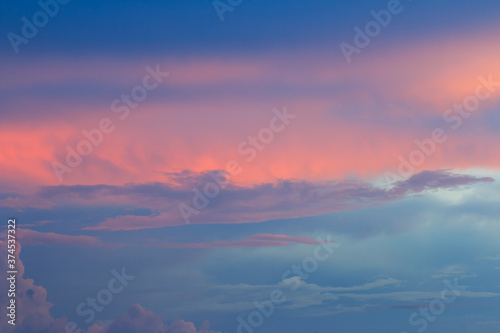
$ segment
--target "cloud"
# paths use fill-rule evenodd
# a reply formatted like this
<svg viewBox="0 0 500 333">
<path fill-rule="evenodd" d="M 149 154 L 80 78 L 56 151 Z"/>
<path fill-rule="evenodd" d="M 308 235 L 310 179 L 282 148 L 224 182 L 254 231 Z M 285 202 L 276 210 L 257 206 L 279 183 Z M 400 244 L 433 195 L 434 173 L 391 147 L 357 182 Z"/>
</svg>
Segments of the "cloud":
<svg viewBox="0 0 500 333">
<path fill-rule="evenodd" d="M 17 257 L 16 302 L 16 326 L 8 324 L 6 320 L 0 321 L 0 333 L 31 333 L 35 332 L 54 333 L 65 332 L 66 318 L 53 318 L 48 311 L 53 305 L 47 301 L 47 292 L 45 288 L 34 284 L 34 279 L 24 278 L 24 266 L 19 257 L 21 250 L 21 245 L 16 242 Z M 208 322 L 204 323 L 198 331 L 193 324 L 177 318 L 169 325 L 165 324 L 162 317 L 138 304 L 130 306 L 129 310 L 117 318 L 107 328 L 94 324 L 86 330 L 82 330 L 83 333 L 217 333 L 208 329 Z M 5 309 L 9 301 L 6 292 L 0 294 L 0 306 Z M 1 279 L 0 286 L 3 290 L 8 290 L 7 279 Z M 7 267 L 6 256 L 1 256 L 0 261 L 3 267 Z M 6 241 L 0 241 L 0 246 L 6 247 Z"/>
<path fill-rule="evenodd" d="M 306 317 L 318 316 L 318 309 L 323 309 L 338 305 L 346 306 L 347 304 L 355 306 L 345 309 L 339 309 L 324 312 L 324 315 L 361 311 L 371 308 L 380 308 L 380 299 L 390 307 L 411 308 L 441 297 L 442 290 L 434 291 L 406 290 L 400 290 L 405 282 L 392 278 L 380 279 L 360 285 L 341 287 L 337 286 L 319 285 L 305 281 L 298 276 L 283 280 L 276 284 L 253 285 L 245 284 L 221 285 L 214 285 L 208 288 L 195 304 L 190 300 L 184 300 L 175 303 L 176 309 L 185 312 L 231 312 L 242 313 L 253 310 L 255 306 L 254 301 L 261 302 L 268 299 L 272 291 L 277 289 L 281 290 L 286 298 L 286 302 L 278 306 L 283 309 L 291 311 L 300 310 L 299 315 Z M 500 293 L 490 292 L 482 292 L 466 290 L 461 292 L 461 297 L 468 298 L 491 298 L 500 297 Z M 297 290 L 292 290 L 291 286 L 298 286 Z M 381 290 L 386 292 L 375 292 L 375 290 Z"/>
<path fill-rule="evenodd" d="M 119 316 L 109 327 L 105 333 L 217 333 L 208 329 L 208 322 L 205 322 L 199 330 L 197 330 L 193 323 L 184 321 L 177 318 L 169 325 L 165 324 L 161 316 L 155 314 L 151 311 L 142 307 L 141 305 L 135 304 L 130 307 L 127 312 Z"/>
<path fill-rule="evenodd" d="M 391 278 L 386 278 L 388 279 L 379 279 L 373 282 L 358 286 L 346 287 L 337 287 L 329 289 L 332 291 L 351 291 L 370 290 L 376 288 L 392 285 L 397 285 L 404 282 L 399 280 Z"/>
<path fill-rule="evenodd" d="M 250 285 L 251 284 L 214 285 L 208 288 L 206 292 L 199 298 L 196 304 L 188 300 L 176 303 L 176 309 L 186 312 L 207 311 L 236 312 L 244 312 L 255 308 L 255 301 L 259 302 L 268 299 L 273 290 L 280 289 L 286 298 L 286 302 L 279 306 L 284 309 L 291 310 L 305 310 L 311 307 L 324 304 L 326 302 L 337 301 L 344 296 L 343 292 L 350 291 L 369 291 L 380 288 L 386 288 L 392 286 L 398 286 L 403 282 L 392 278 L 380 279 L 357 286 L 343 287 L 321 286 L 313 283 L 309 283 L 297 276 L 280 281 L 276 284 Z M 308 312 L 308 316 L 314 316 L 314 314 Z M 297 287 L 295 291 L 290 287 Z M 357 311 L 360 309 L 351 309 Z"/>
<path fill-rule="evenodd" d="M 86 226 L 85 230 L 132 230 L 158 228 L 185 224 L 179 205 L 188 205 L 194 208 L 195 189 L 202 191 L 206 184 L 215 183 L 211 175 L 216 175 L 222 179 L 222 188 L 218 196 L 210 200 L 206 208 L 194 213 L 189 217 L 191 224 L 234 224 L 260 222 L 272 220 L 313 216 L 380 205 L 410 197 L 423 195 L 430 191 L 445 190 L 454 191 L 480 183 L 489 183 L 495 181 L 491 178 L 457 174 L 449 170 L 424 171 L 413 176 L 406 180 L 397 182 L 386 188 L 362 180 L 320 181 L 315 182 L 291 179 L 253 185 L 244 185 L 233 181 L 223 171 L 211 171 L 197 172 L 186 170 L 179 172 L 165 173 L 163 182 L 139 183 L 130 183 L 122 185 L 64 185 L 43 187 L 34 195 L 24 196 L 25 202 L 35 203 L 39 201 L 45 202 L 52 219 L 60 212 L 65 212 L 67 206 L 83 208 L 107 207 L 111 214 L 106 216 L 98 225 Z M 11 195 L 0 196 L 0 203 Z M 20 210 L 26 209 L 34 205 L 16 208 Z"/>
<path fill-rule="evenodd" d="M 122 122 L 110 109 L 110 102 L 144 77 L 144 59 L 133 61 L 121 59 L 59 59 L 56 65 L 51 59 L 11 63 L 4 82 L 0 84 L 6 111 L 0 132 L 4 142 L 0 160 L 0 180 L 12 187 L 59 184 L 50 164 L 54 160 L 65 161 L 67 144 L 73 147 L 84 138 L 81 130 L 95 128 L 102 117 L 110 117 L 120 129 L 105 137 L 105 143 L 95 148 L 80 166 L 64 177 L 65 184 L 123 184 L 128 181 L 144 183 L 161 180 L 155 170 L 190 169 L 198 171 L 223 168 L 230 159 L 239 158 L 237 148 L 242 139 L 268 124 L 270 109 L 283 101 L 302 119 L 267 149 L 239 176 L 242 181 L 254 184 L 272 181 L 277 178 L 310 180 L 342 178 L 353 174 L 366 179 L 398 167 L 398 155 L 415 150 L 414 140 L 428 136 L 437 123 L 445 129 L 450 138 L 447 143 L 436 148 L 436 153 L 417 169 L 437 169 L 449 167 L 498 167 L 499 139 L 482 110 L 496 107 L 500 94 L 497 90 L 466 122 L 472 126 L 456 135 L 442 118 L 446 110 L 475 92 L 477 77 L 492 74 L 496 82 L 500 77 L 497 62 L 499 54 L 493 34 L 470 36 L 390 49 L 373 57 L 361 57 L 355 67 L 335 63 L 321 52 L 296 55 L 268 55 L 251 59 L 238 57 L 160 60 L 165 70 L 175 69 L 174 78 L 150 95 L 137 113 Z M 95 94 L 84 95 L 82 84 L 95 89 Z M 309 66 L 296 66 L 308 58 Z M 149 64 L 159 63 L 155 58 Z M 32 92 L 42 90 L 37 96 Z M 224 130 L 214 131 L 215 126 Z"/>
<path fill-rule="evenodd" d="M 436 279 L 440 279 L 450 277 L 456 277 L 458 276 L 463 277 L 465 273 L 465 269 L 464 265 L 452 265 L 446 267 L 438 272 L 438 274 L 433 275 L 432 278 Z"/>
<path fill-rule="evenodd" d="M 435 171 L 423 171 L 414 175 L 405 181 L 397 182 L 394 190 L 397 192 L 407 193 L 412 192 L 416 193 L 436 189 L 451 189 L 463 186 L 467 186 L 483 182 L 489 183 L 494 182 L 494 179 L 490 177 L 479 177 L 455 174 L 450 170 L 439 170 Z"/>
<path fill-rule="evenodd" d="M 380 300 L 409 301 L 414 301 L 416 302 L 424 300 L 428 300 L 437 299 L 441 297 L 441 292 L 413 291 L 405 291 L 401 292 L 391 292 L 387 293 L 367 294 L 342 294 L 338 296 L 350 298 L 358 300 L 375 300 L 382 299 Z M 473 298 L 487 298 L 500 297 L 500 293 L 490 292 L 481 292 L 465 291 L 461 291 L 460 297 Z"/>
<path fill-rule="evenodd" d="M 48 311 L 53 305 L 46 300 L 47 296 L 47 292 L 45 288 L 35 285 L 33 279 L 24 278 L 24 266 L 19 257 L 21 250 L 21 245 L 16 243 L 17 260 L 16 261 L 17 270 L 16 289 L 16 326 L 9 325 L 4 318 L 0 323 L 0 332 L 3 333 L 11 332 L 22 333 L 40 332 L 45 331 L 52 333 L 59 333 L 64 331 L 63 327 L 64 319 L 54 320 Z M 0 293 L 0 306 L 5 309 L 8 301 L 7 292 Z M 2 278 L 0 282 L 0 287 L 4 290 L 9 290 L 6 279 Z M 7 255 L 0 257 L 1 267 L 7 267 Z M 0 246 L 6 249 L 6 241 L 0 241 Z"/>
<path fill-rule="evenodd" d="M 163 68 L 175 69 L 174 78 L 164 89 L 184 88 L 194 91 L 201 87 L 225 88 L 237 85 L 249 88 L 258 85 L 290 85 L 305 93 L 309 92 L 304 87 L 335 87 L 341 83 L 351 83 L 342 91 L 331 89 L 327 94 L 335 93 L 336 98 L 357 93 L 358 98 L 366 98 L 372 94 L 385 100 L 406 100 L 428 106 L 420 112 L 428 112 L 429 105 L 441 105 L 461 99 L 474 90 L 474 81 L 479 74 L 500 73 L 495 65 L 500 52 L 494 46 L 496 36 L 490 32 L 481 31 L 467 36 L 444 37 L 424 43 L 411 43 L 393 48 L 386 48 L 370 57 L 356 59 L 356 66 L 345 66 L 343 59 L 339 62 L 332 61 L 331 56 L 324 56 L 325 50 L 289 53 L 269 52 L 263 55 L 249 57 L 243 55 L 228 57 L 160 58 L 149 58 L 147 63 L 152 64 L 160 63 Z M 125 89 L 141 80 L 144 75 L 145 59 L 132 60 L 115 57 L 98 59 L 94 58 L 86 59 L 60 58 L 56 64 L 50 59 L 40 59 L 23 62 L 10 60 L 7 65 L 11 70 L 4 72 L 5 80 L 0 85 L 0 90 L 22 92 L 44 84 L 51 87 L 65 87 L 81 83 L 102 87 L 112 87 Z M 212 95 L 218 98 L 228 89 L 212 89 Z M 296 66 L 304 63 L 304 58 L 309 60 L 307 66 Z M 365 94 L 359 93 L 360 88 Z"/>
<path fill-rule="evenodd" d="M 194 224 L 227 223 L 242 223 L 261 222 L 269 220 L 313 216 L 384 204 L 416 195 L 421 195 L 428 191 L 444 189 L 449 190 L 456 190 L 462 187 L 484 182 L 493 182 L 492 178 L 453 174 L 450 170 L 438 170 L 419 173 L 406 180 L 395 183 L 391 189 L 384 189 L 363 181 L 315 182 L 291 180 L 281 180 L 276 183 L 269 183 L 245 187 L 230 183 L 221 190 L 219 196 L 210 201 L 209 207 L 192 216 L 190 222 Z M 113 186 L 61 186 L 44 188 L 40 194 L 48 198 L 71 198 L 84 201 L 95 200 L 106 201 L 119 199 L 132 203 L 140 203 L 145 207 L 155 210 L 154 214 L 147 216 L 126 215 L 110 218 L 96 226 L 86 227 L 85 230 L 132 230 L 172 226 L 186 224 L 179 211 L 179 204 L 191 204 L 194 194 L 190 189 L 199 188 L 211 181 L 204 172 L 195 177 L 183 178 L 175 187 L 171 183 L 129 184 L 121 187 Z M 179 177 L 174 180 L 179 182 Z"/>
<path fill-rule="evenodd" d="M 500 260 L 500 255 L 496 255 L 498 256 L 491 257 L 491 256 L 483 258 L 487 260 L 492 260 L 496 261 Z"/>
<path fill-rule="evenodd" d="M 43 209 L 48 209 L 54 206 L 54 203 L 46 200 L 42 198 L 37 197 L 7 193 L 1 196 L 0 202 L 0 206 L 4 207 L 17 208 L 22 208 L 29 207 Z"/>
<path fill-rule="evenodd" d="M 34 246 L 103 246 L 103 244 L 98 238 L 90 236 L 76 235 L 77 236 L 59 234 L 51 232 L 45 233 L 32 230 L 28 229 L 19 229 L 17 232 L 18 239 L 22 242 L 23 245 Z"/>
<path fill-rule="evenodd" d="M 69 247 L 74 246 L 103 247 L 139 247 L 143 246 L 147 247 L 168 248 L 209 248 L 232 247 L 275 247 L 290 246 L 294 244 L 307 244 L 312 245 L 319 244 L 326 241 L 320 242 L 310 238 L 301 236 L 292 236 L 272 234 L 256 234 L 247 236 L 244 240 L 234 241 L 219 241 L 199 243 L 179 242 L 163 242 L 156 239 L 145 239 L 136 243 L 110 243 L 101 241 L 99 238 L 91 236 L 75 235 L 64 235 L 51 232 L 45 233 L 27 229 L 19 229 L 17 232 L 18 240 L 25 246 L 65 246 Z"/>
<path fill-rule="evenodd" d="M 269 234 L 257 234 L 248 236 L 244 241 L 219 241 L 203 243 L 189 243 L 183 242 L 175 243 L 171 242 L 165 243 L 164 242 L 148 244 L 147 246 L 153 247 L 172 248 L 207 248 L 230 247 L 264 247 L 289 246 L 295 243 L 304 244 L 319 244 L 320 242 L 310 238 L 299 236 L 292 236 Z"/>
</svg>

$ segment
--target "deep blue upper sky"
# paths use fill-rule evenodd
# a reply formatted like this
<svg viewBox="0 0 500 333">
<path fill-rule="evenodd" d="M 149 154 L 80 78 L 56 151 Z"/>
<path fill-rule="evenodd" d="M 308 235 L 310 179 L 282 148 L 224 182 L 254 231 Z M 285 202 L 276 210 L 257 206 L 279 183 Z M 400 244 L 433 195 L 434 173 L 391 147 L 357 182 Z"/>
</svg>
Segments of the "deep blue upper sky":
<svg viewBox="0 0 500 333">
<path fill-rule="evenodd" d="M 371 19 L 370 10 L 377 11 L 387 7 L 387 1 L 335 1 L 319 0 L 305 1 L 295 0 L 283 1 L 245 0 L 231 12 L 226 12 L 224 22 L 220 21 L 211 1 L 182 1 L 178 0 L 162 1 L 149 0 L 139 1 L 73 1 L 61 6 L 58 14 L 26 45 L 21 45 L 21 55 L 35 57 L 110 55 L 124 57 L 136 55 L 147 56 L 155 55 L 166 56 L 197 56 L 209 53 L 226 54 L 236 53 L 255 54 L 273 50 L 322 49 L 336 49 L 341 40 L 352 40 L 353 26 L 362 26 Z M 424 38 L 438 34 L 456 34 L 493 27 L 498 19 L 500 3 L 494 0 L 437 1 L 415 0 L 402 0 L 403 12 L 393 18 L 392 28 L 387 33 L 393 43 L 404 43 L 410 39 Z M 1 55 L 12 57 L 13 53 L 6 36 L 8 32 L 19 33 L 22 25 L 21 17 L 25 16 L 29 18 L 40 8 L 36 1 L 4 1 L 0 4 L 1 18 Z"/>
</svg>

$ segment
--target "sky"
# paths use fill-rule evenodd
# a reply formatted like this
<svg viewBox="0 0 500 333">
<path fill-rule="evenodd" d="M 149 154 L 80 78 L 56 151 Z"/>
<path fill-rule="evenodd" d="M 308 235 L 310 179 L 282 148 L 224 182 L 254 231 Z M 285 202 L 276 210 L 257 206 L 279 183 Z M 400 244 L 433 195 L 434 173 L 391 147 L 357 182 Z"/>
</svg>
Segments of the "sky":
<svg viewBox="0 0 500 333">
<path fill-rule="evenodd" d="M 364 1 L 310 0 L 128 1 L 8 0 L 0 2 L 0 186 L 1 308 L 0 333 L 330 333 L 401 333 L 426 332 L 491 333 L 500 331 L 500 204 L 500 42 L 499 2 L 492 0 L 470 1 L 380 0 Z M 5 309 L 11 301 L 7 271 L 8 219 L 16 220 L 16 325 Z"/>
</svg>

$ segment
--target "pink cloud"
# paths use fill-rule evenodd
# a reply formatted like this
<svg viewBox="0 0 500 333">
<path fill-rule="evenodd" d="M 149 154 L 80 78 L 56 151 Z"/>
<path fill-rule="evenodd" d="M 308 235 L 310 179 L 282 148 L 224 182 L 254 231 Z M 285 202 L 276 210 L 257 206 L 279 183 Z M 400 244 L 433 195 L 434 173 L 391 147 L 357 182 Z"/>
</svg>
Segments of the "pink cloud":
<svg viewBox="0 0 500 333">
<path fill-rule="evenodd" d="M 135 304 L 129 308 L 127 312 L 119 316 L 109 327 L 106 333 L 216 333 L 208 328 L 208 322 L 205 322 L 199 330 L 197 330 L 193 323 L 184 321 L 177 318 L 169 325 L 164 323 L 162 317 L 145 308 L 138 304 Z"/>
<path fill-rule="evenodd" d="M 78 103 L 62 99 L 41 110 L 39 100 L 29 99 L 14 102 L 10 116 L 0 126 L 3 148 L 0 154 L 0 178 L 6 190 L 24 193 L 35 186 L 60 184 L 51 167 L 53 161 L 64 161 L 66 144 L 74 147 L 84 137 L 80 130 L 96 127 L 100 119 L 108 117 L 114 121 L 117 128 L 76 168 L 64 176 L 64 184 L 109 184 L 122 185 L 129 182 L 147 182 L 164 181 L 161 172 L 183 169 L 199 172 L 224 168 L 229 160 L 237 159 L 245 170 L 234 179 L 249 186 L 281 179 L 299 179 L 311 181 L 338 179 L 353 175 L 366 179 L 374 178 L 398 166 L 398 155 L 410 153 L 415 147 L 414 140 L 428 137 L 437 119 L 443 127 L 448 125 L 441 118 L 446 109 L 474 92 L 480 75 L 500 79 L 500 69 L 496 64 L 500 54 L 494 34 L 485 33 L 457 38 L 440 38 L 435 41 L 411 44 L 374 53 L 372 57 L 360 57 L 354 66 L 337 63 L 322 52 L 305 52 L 294 55 L 269 54 L 253 59 L 238 57 L 223 59 L 210 58 L 161 60 L 161 67 L 173 71 L 167 82 L 126 119 L 122 121 L 109 109 L 112 99 L 104 101 L 86 100 Z M 74 82 L 93 82 L 122 88 L 125 93 L 133 84 L 141 83 L 146 62 L 105 59 L 70 60 L 60 59 L 55 66 L 53 61 L 28 64 L 8 71 L 2 89 L 21 89 L 45 83 L 62 86 Z M 500 90 L 495 93 L 466 121 L 471 124 L 466 132 L 448 133 L 449 139 L 417 170 L 448 168 L 500 168 L 500 147 L 497 133 L 473 120 L 482 118 L 482 109 L 496 106 L 500 98 Z M 282 108 L 285 103 L 290 112 L 298 115 L 297 119 L 250 163 L 236 149 L 241 142 L 269 124 L 272 107 Z M 253 90 L 264 85 L 274 87 L 290 86 L 294 93 L 277 96 L 258 90 L 256 98 Z M 184 98 L 154 99 L 176 88 L 193 94 Z M 0 204 L 11 207 L 24 204 L 21 199 L 8 198 Z M 241 87 L 242 91 L 253 91 L 250 95 L 228 93 L 226 87 Z M 213 83 L 219 87 L 208 94 L 195 92 Z M 30 202 L 31 207 L 41 207 L 49 202 Z M 158 61 L 151 59 L 150 64 L 155 65 Z M 407 121 L 400 127 L 398 121 Z"/>
<path fill-rule="evenodd" d="M 148 247 L 171 248 L 208 248 L 231 247 L 271 247 L 290 246 L 295 243 L 312 245 L 322 243 L 313 239 L 301 236 L 293 236 L 269 234 L 258 234 L 247 236 L 244 240 L 238 241 L 218 241 L 201 243 L 175 242 L 164 242 L 154 239 L 145 239 L 143 243 L 132 243 L 126 244 L 106 243 L 95 237 L 79 235 L 64 235 L 51 232 L 45 233 L 27 229 L 19 229 L 17 232 L 17 239 L 25 246 L 64 246 L 115 247 L 139 247 L 143 246 Z"/>
<path fill-rule="evenodd" d="M 16 326 L 9 325 L 4 317 L 0 322 L 0 333 L 15 332 L 39 332 L 45 329 L 55 333 L 64 332 L 62 331 L 56 332 L 56 328 L 63 329 L 62 324 L 63 320 L 54 320 L 49 313 L 52 304 L 47 301 L 47 292 L 45 288 L 35 285 L 33 279 L 24 278 L 24 266 L 21 260 L 18 259 L 16 263 L 17 268 L 16 291 Z M 3 310 L 6 308 L 8 300 L 6 292 L 0 294 L 0 304 Z M 3 290 L 9 290 L 6 278 L 1 278 L 0 285 Z M 0 257 L 1 267 L 7 267 L 7 255 Z M 21 245 L 16 242 L 17 258 L 21 250 Z M 6 241 L 0 241 L 0 246 L 6 249 Z"/>
<path fill-rule="evenodd" d="M 486 31 L 481 31 L 455 37 L 441 37 L 423 42 L 419 41 L 382 50 L 369 57 L 359 57 L 356 61 L 356 66 L 346 66 L 343 57 L 335 61 L 326 50 L 310 50 L 297 52 L 294 56 L 277 52 L 269 53 L 264 56 L 248 58 L 242 57 L 211 58 L 205 57 L 190 59 L 173 58 L 130 60 L 111 58 L 69 59 L 59 58 L 56 63 L 51 59 L 19 64 L 19 61 L 8 65 L 0 89 L 8 89 L 28 87 L 43 84 L 63 85 L 82 82 L 127 87 L 141 81 L 147 65 L 154 66 L 159 63 L 162 69 L 172 71 L 172 76 L 168 83 L 168 87 L 196 87 L 202 85 L 225 84 L 291 84 L 295 86 L 305 86 L 313 84 L 337 84 L 341 82 L 357 82 L 364 83 L 363 87 L 377 88 L 377 92 L 386 98 L 407 98 L 423 104 L 446 105 L 469 94 L 478 75 L 492 73 L 500 76 L 497 62 L 500 52 L 496 46 L 496 34 Z M 363 97 L 363 92 L 356 97 Z"/>
<path fill-rule="evenodd" d="M 48 311 L 53 305 L 46 300 L 47 292 L 45 288 L 34 284 L 34 279 L 24 278 L 24 265 L 18 258 L 17 263 L 16 296 L 16 326 L 11 325 L 5 320 L 0 320 L 0 333 L 29 333 L 34 332 L 57 333 L 65 332 L 66 318 L 53 318 Z M 208 329 L 208 322 L 204 323 L 198 331 L 193 324 L 177 318 L 169 325 L 165 323 L 163 318 L 138 304 L 130 306 L 128 311 L 116 318 L 107 328 L 94 324 L 86 330 L 82 330 L 82 333 L 218 333 Z M 4 310 L 9 302 L 6 292 L 0 294 L 0 305 Z M 8 290 L 7 279 L 1 278 L 0 286 L 3 290 Z M 0 261 L 2 267 L 7 267 L 6 256 L 1 256 Z M 17 258 L 21 250 L 21 245 L 17 242 Z M 0 246 L 3 248 L 7 247 L 5 241 L 0 241 Z"/>
<path fill-rule="evenodd" d="M 388 170 L 397 168 L 399 155 L 407 155 L 416 148 L 414 140 L 428 138 L 434 127 L 416 126 L 412 128 L 382 125 L 375 120 L 380 114 L 372 113 L 373 122 L 344 119 L 339 116 L 324 103 L 292 102 L 287 105 L 290 112 L 298 115 L 297 119 L 259 154 L 250 164 L 246 160 L 247 156 L 238 153 L 237 148 L 241 142 L 267 125 L 272 114 L 269 106 L 246 106 L 244 114 L 254 114 L 250 120 L 231 111 L 240 107 L 236 102 L 218 111 L 223 124 L 232 124 L 227 130 L 213 134 L 213 114 L 205 111 L 201 102 L 199 106 L 180 107 L 186 114 L 165 114 L 160 107 L 146 107 L 141 110 L 141 115 L 128 122 L 117 123 L 117 130 L 105 137 L 103 144 L 95 148 L 91 155 L 85 157 L 81 165 L 64 175 L 64 184 L 124 184 L 128 182 L 143 182 L 162 181 L 164 177 L 160 172 L 181 169 L 201 171 L 225 168 L 228 161 L 237 160 L 244 170 L 234 179 L 245 184 L 255 184 L 283 179 L 325 180 L 340 179 L 353 174 L 366 179 L 378 176 Z M 36 131 L 21 128 L 11 134 L 0 128 L 0 136 L 6 137 L 0 159 L 0 177 L 7 190 L 28 189 L 38 185 L 58 185 L 59 181 L 51 167 L 53 161 L 64 162 L 66 145 L 75 146 L 78 141 L 86 138 L 79 132 L 87 126 L 66 130 L 56 125 L 46 125 Z M 481 116 L 477 113 L 465 121 L 475 126 L 462 132 L 447 131 L 448 139 L 446 143 L 437 146 L 436 151 L 417 171 L 426 169 L 479 167 L 500 168 L 500 148 L 498 135 L 474 124 L 474 119 Z M 8 199 L 3 205 L 17 205 L 19 200 Z M 31 204 L 36 207 L 45 203 L 40 202 Z M 470 146 L 479 147 L 465 152 Z M 450 125 L 442 122 L 444 128 Z"/>
<path fill-rule="evenodd" d="M 32 230 L 28 229 L 19 229 L 17 232 L 17 236 L 23 245 L 32 246 L 60 246 L 58 245 L 67 246 L 103 246 L 103 244 L 97 237 L 78 235 L 80 236 L 67 235 L 59 234 L 51 232 L 45 233 Z"/>
</svg>

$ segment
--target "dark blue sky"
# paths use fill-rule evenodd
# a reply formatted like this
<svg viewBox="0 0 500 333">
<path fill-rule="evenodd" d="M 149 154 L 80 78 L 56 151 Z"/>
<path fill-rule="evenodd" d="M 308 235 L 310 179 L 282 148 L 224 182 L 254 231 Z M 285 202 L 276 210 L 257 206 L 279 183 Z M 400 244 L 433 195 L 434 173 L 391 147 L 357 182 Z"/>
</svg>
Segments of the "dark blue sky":
<svg viewBox="0 0 500 333">
<path fill-rule="evenodd" d="M 224 14 L 225 19 L 222 23 L 210 1 L 93 1 L 73 1 L 60 7 L 59 12 L 45 27 L 41 28 L 38 35 L 26 45 L 21 45 L 23 57 L 54 57 L 58 56 L 81 57 L 110 55 L 119 57 L 144 56 L 200 56 L 208 54 L 230 55 L 234 53 L 253 54 L 275 51 L 306 49 L 323 49 L 332 52 L 332 57 L 339 57 L 338 44 L 343 40 L 352 40 L 353 26 L 363 26 L 370 18 L 370 11 L 384 9 L 388 1 L 329 1 L 323 0 L 301 1 L 297 0 L 283 1 L 244 1 L 232 11 Z M 497 23 L 500 4 L 496 1 L 445 1 L 403 0 L 404 11 L 394 18 L 394 22 L 378 43 L 380 47 L 386 43 L 403 43 L 413 39 L 428 39 L 442 34 L 455 35 L 485 29 L 498 29 Z M 1 18 L 1 55 L 11 57 L 13 53 L 6 36 L 8 32 L 19 33 L 22 25 L 21 17 L 25 16 L 29 18 L 40 9 L 36 1 L 4 1 L 0 4 Z"/>
</svg>

